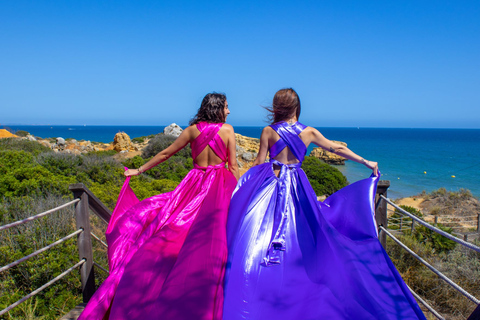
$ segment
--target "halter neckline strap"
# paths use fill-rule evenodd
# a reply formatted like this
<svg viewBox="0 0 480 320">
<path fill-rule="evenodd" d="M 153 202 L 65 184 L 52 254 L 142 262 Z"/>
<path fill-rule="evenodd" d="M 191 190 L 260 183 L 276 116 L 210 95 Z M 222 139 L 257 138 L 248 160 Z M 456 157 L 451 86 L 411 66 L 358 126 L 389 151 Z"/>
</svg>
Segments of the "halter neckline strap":
<svg viewBox="0 0 480 320">
<path fill-rule="evenodd" d="M 208 146 L 209 146 L 218 157 L 225 162 L 227 161 L 227 148 L 223 140 L 218 134 L 219 131 L 223 125 L 223 123 L 213 123 L 201 122 L 195 125 L 200 132 L 200 134 L 191 142 L 192 154 L 192 158 L 195 160 L 200 153 Z"/>
<path fill-rule="evenodd" d="M 307 148 L 299 136 L 299 135 L 307 126 L 304 125 L 297 121 L 295 124 L 291 125 L 283 121 L 284 122 L 275 123 L 269 126 L 281 137 L 270 149 L 270 157 L 273 158 L 277 156 L 285 147 L 288 147 L 297 159 L 301 162 L 306 154 Z"/>
</svg>

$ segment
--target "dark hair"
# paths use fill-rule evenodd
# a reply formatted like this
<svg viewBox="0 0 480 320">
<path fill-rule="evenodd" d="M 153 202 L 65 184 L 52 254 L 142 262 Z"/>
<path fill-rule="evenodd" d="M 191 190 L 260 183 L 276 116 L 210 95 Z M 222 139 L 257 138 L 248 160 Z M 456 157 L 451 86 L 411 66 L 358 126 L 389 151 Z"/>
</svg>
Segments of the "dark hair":
<svg viewBox="0 0 480 320">
<path fill-rule="evenodd" d="M 294 115 L 299 119 L 301 108 L 300 98 L 293 88 L 285 88 L 277 91 L 273 99 L 272 106 L 271 108 L 265 108 L 271 113 L 268 115 L 268 119 L 271 123 L 275 123 L 288 120 Z"/>
<path fill-rule="evenodd" d="M 225 122 L 226 118 L 224 111 L 225 106 L 226 102 L 226 94 L 217 93 L 213 92 L 206 95 L 203 99 L 201 105 L 196 114 L 190 121 L 189 125 L 196 124 L 202 122 L 216 123 L 220 123 Z"/>
</svg>

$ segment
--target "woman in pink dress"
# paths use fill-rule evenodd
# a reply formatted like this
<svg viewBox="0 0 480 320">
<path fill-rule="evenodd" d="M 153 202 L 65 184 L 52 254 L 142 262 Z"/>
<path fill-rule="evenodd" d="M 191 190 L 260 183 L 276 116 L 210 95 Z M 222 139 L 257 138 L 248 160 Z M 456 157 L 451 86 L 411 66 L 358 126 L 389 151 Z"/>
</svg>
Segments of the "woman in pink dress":
<svg viewBox="0 0 480 320">
<path fill-rule="evenodd" d="M 235 135 L 232 126 L 224 123 L 229 112 L 225 94 L 210 93 L 206 95 L 197 114 L 175 142 L 138 169 L 130 169 L 125 172 L 127 178 L 121 192 L 107 229 L 108 254 L 110 274 L 89 302 L 79 319 L 193 319 L 218 320 L 222 319 L 223 295 L 223 280 L 227 255 L 226 232 L 226 219 L 231 196 L 239 176 L 236 155 Z M 139 201 L 129 186 L 130 176 L 139 174 L 166 160 L 187 145 L 191 144 L 194 167 L 174 191 Z"/>
</svg>

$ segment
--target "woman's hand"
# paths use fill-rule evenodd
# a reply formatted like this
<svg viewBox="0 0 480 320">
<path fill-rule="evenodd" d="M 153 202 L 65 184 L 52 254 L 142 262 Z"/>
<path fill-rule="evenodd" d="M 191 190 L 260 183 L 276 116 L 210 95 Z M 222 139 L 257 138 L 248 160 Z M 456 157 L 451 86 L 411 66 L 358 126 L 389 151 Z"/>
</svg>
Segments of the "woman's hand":
<svg viewBox="0 0 480 320">
<path fill-rule="evenodd" d="M 126 177 L 139 175 L 141 173 L 139 169 L 129 169 L 125 171 L 124 174 Z"/>
<path fill-rule="evenodd" d="M 375 176 L 378 176 L 378 163 L 376 162 L 365 160 L 364 160 L 363 164 L 372 170 Z"/>
</svg>

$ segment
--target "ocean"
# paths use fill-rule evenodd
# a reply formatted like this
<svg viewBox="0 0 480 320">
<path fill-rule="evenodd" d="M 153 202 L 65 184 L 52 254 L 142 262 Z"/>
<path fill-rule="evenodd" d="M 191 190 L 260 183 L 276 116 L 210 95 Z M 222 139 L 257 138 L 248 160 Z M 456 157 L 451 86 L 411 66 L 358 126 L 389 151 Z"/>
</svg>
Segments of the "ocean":
<svg viewBox="0 0 480 320">
<path fill-rule="evenodd" d="M 370 128 L 316 128 L 328 139 L 346 142 L 351 150 L 368 160 L 377 161 L 384 180 L 390 180 L 391 184 L 388 194 L 392 199 L 419 194 L 424 190 L 429 192 L 442 187 L 452 191 L 456 191 L 462 188 L 469 189 L 475 197 L 480 197 L 480 129 L 446 129 Z M 73 138 L 79 140 L 87 140 L 107 143 L 112 141 L 115 134 L 121 131 L 126 132 L 131 138 L 163 132 L 164 126 L 51 126 L 29 125 L 13 125 L 8 127 L 14 130 L 25 130 L 36 136 L 44 138 L 53 137 Z M 364 166 L 348 160 L 345 166 L 336 166 L 347 178 L 350 183 L 368 177 L 371 172 Z M 234 130 L 242 135 L 259 138 L 263 127 L 236 126 Z M 309 151 L 314 147 L 310 146 Z"/>
</svg>

